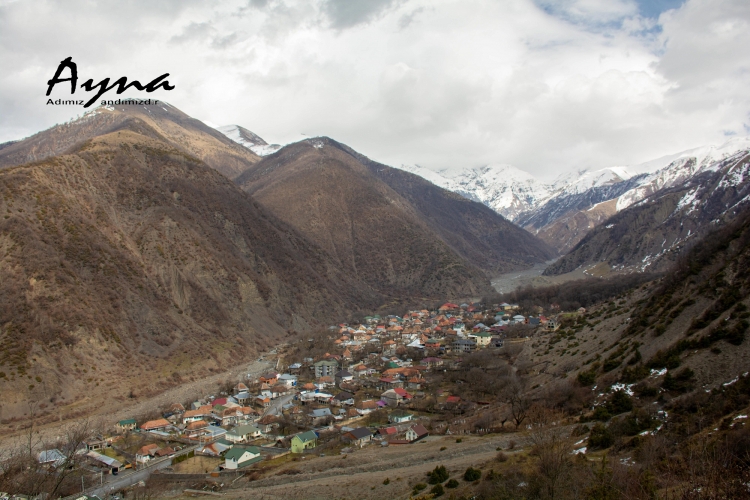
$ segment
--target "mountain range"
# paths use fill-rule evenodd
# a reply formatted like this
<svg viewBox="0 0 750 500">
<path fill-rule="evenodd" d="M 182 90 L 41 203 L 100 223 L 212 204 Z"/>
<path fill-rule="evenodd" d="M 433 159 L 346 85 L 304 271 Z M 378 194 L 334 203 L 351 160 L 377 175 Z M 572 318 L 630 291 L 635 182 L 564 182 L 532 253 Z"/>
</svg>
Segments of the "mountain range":
<svg viewBox="0 0 750 500">
<path fill-rule="evenodd" d="M 588 233 L 610 218 L 647 198 L 664 193 L 673 188 L 686 187 L 705 172 L 716 171 L 720 162 L 741 152 L 750 150 L 750 138 L 737 137 L 718 147 L 711 146 L 696 148 L 634 166 L 605 168 L 598 170 L 577 170 L 561 175 L 552 183 L 541 182 L 528 173 L 509 165 L 492 165 L 449 172 L 437 172 L 418 166 L 401 166 L 404 170 L 415 173 L 438 185 L 484 204 L 536 235 L 563 255 L 575 248 Z M 727 183 L 744 184 L 747 180 L 740 175 L 716 186 L 723 186 Z M 724 208 L 730 208 L 733 199 L 730 195 Z"/>
<path fill-rule="evenodd" d="M 249 148 L 264 145 L 245 130 L 236 128 L 248 142 L 244 146 L 170 105 L 141 107 L 132 105 L 101 107 L 76 120 L 0 147 L 0 388 L 4 420 L 23 417 L 31 390 L 42 391 L 49 418 L 74 404 L 77 412 L 95 411 L 97 399 L 149 394 L 246 360 L 291 334 L 372 311 L 490 294 L 491 275 L 548 261 L 555 253 L 545 243 L 481 204 L 458 196 L 410 174 L 381 165 L 328 138 L 308 139 L 259 156 Z"/>
</svg>

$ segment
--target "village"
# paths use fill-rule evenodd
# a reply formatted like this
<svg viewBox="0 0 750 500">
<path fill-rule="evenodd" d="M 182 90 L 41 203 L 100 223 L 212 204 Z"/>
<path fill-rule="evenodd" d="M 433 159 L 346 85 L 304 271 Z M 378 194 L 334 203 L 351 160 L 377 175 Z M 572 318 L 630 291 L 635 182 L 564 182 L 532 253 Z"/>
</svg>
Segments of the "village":
<svg viewBox="0 0 750 500">
<path fill-rule="evenodd" d="M 481 304 L 445 304 L 434 310 L 410 310 L 402 316 L 365 316 L 360 323 L 332 325 L 311 338 L 299 340 L 276 355 L 276 369 L 222 388 L 218 393 L 196 401 L 167 403 L 159 411 L 161 418 L 146 420 L 132 418 L 113 422 L 109 430 L 85 440 L 85 467 L 102 477 L 124 475 L 127 470 L 160 469 L 159 477 L 189 473 L 222 475 L 252 471 L 260 462 L 290 455 L 301 456 L 330 453 L 352 454 L 363 447 L 411 446 L 431 436 L 490 431 L 466 425 L 469 417 L 491 402 L 471 400 L 448 388 L 452 385 L 440 376 L 459 367 L 466 357 L 481 352 L 494 357 L 539 335 L 558 330 L 558 317 L 520 315 L 517 305 L 502 303 L 483 309 Z M 64 451 L 50 448 L 39 453 L 39 463 L 52 468 L 65 462 Z"/>
</svg>

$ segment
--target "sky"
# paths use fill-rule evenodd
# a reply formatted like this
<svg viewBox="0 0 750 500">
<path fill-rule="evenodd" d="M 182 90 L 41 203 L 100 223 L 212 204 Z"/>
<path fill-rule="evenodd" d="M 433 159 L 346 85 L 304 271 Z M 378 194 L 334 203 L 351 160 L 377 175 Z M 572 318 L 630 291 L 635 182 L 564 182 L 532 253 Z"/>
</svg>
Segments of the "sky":
<svg viewBox="0 0 750 500">
<path fill-rule="evenodd" d="M 417 164 L 431 169 L 453 171 L 490 164 L 511 164 L 545 180 L 573 169 L 631 165 L 706 144 L 720 144 L 733 137 L 750 135 L 750 4 L 745 0 L 257 0 L 205 2 L 195 0 L 99 2 L 92 0 L 0 0 L 0 142 L 22 138 L 84 113 L 81 106 L 47 106 L 47 84 L 61 60 L 69 56 L 78 66 L 79 80 L 127 77 L 144 83 L 166 72 L 174 90 L 128 96 L 164 99 L 190 115 L 214 126 L 240 124 L 272 143 L 285 144 L 313 136 L 329 136 L 380 162 L 395 166 Z M 68 85 L 56 85 L 50 98 L 89 98 L 82 88 L 72 97 Z M 117 98 L 113 90 L 105 98 Z"/>
</svg>

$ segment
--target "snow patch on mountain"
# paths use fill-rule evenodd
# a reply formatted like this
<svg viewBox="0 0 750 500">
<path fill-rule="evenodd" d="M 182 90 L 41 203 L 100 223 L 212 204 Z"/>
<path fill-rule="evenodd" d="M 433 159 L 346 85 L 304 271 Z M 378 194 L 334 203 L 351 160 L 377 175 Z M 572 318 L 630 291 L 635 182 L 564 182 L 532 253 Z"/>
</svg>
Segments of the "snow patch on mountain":
<svg viewBox="0 0 750 500">
<path fill-rule="evenodd" d="M 436 172 L 417 165 L 402 165 L 400 169 L 416 174 L 437 185 L 446 189 L 460 194 L 475 201 L 481 202 L 512 221 L 519 214 L 529 210 L 541 203 L 550 196 L 549 186 L 538 181 L 534 176 L 511 165 L 499 164 L 492 164 L 480 167 L 467 168 L 458 172 L 449 173 L 445 171 Z"/>
<path fill-rule="evenodd" d="M 272 154 L 282 147 L 277 144 L 269 144 L 256 134 L 238 125 L 229 125 L 214 128 L 233 141 L 249 149 L 259 156 L 264 156 Z"/>
<path fill-rule="evenodd" d="M 551 190 L 555 196 L 560 196 L 578 194 L 582 193 L 592 188 L 597 187 L 615 184 L 631 178 L 634 174 L 626 167 L 616 166 L 595 170 L 581 169 L 575 170 L 561 175 L 552 183 Z"/>
</svg>

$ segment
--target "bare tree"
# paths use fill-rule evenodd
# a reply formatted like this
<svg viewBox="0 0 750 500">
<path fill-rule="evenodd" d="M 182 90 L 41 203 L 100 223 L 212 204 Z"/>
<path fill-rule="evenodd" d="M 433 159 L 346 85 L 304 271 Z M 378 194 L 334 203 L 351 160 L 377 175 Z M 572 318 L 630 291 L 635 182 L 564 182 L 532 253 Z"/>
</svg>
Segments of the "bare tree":
<svg viewBox="0 0 750 500">
<path fill-rule="evenodd" d="M 66 427 L 56 440 L 45 440 L 35 426 L 38 407 L 38 398 L 29 395 L 29 427 L 22 437 L 0 457 L 0 490 L 15 493 L 21 493 L 33 496 L 46 495 L 50 498 L 55 498 L 78 490 L 81 476 L 90 475 L 81 468 L 85 455 L 85 442 L 96 430 L 96 426 L 88 419 L 79 420 Z"/>
<path fill-rule="evenodd" d="M 557 411 L 546 408 L 536 404 L 529 411 L 529 436 L 533 446 L 533 454 L 538 456 L 537 470 L 541 480 L 545 497 L 551 499 L 557 498 L 560 488 L 565 476 L 572 468 L 570 457 L 571 442 L 570 432 L 562 426 L 563 414 Z"/>
<path fill-rule="evenodd" d="M 530 399 L 525 393 L 523 385 L 520 380 L 516 379 L 509 384 L 506 388 L 505 394 L 507 403 L 510 405 L 511 416 L 517 428 L 520 426 L 527 417 L 531 403 Z"/>
</svg>

